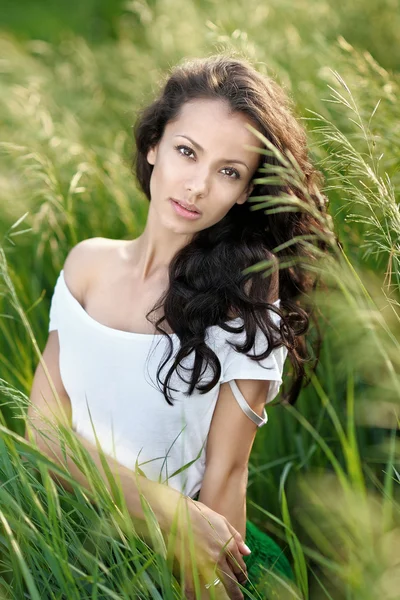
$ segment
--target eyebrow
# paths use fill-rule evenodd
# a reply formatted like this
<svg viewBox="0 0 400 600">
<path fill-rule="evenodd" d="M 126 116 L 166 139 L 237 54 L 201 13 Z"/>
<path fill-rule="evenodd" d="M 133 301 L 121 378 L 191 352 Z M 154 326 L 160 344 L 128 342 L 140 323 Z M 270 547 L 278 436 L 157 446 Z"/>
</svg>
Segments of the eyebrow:
<svg viewBox="0 0 400 600">
<path fill-rule="evenodd" d="M 205 150 L 196 142 L 188 136 L 183 134 L 177 134 L 173 137 L 183 137 L 190 141 L 198 150 L 203 151 Z M 248 170 L 250 170 L 246 163 L 240 160 L 234 159 L 227 159 L 223 158 L 225 159 L 221 159 L 221 162 L 233 163 L 240 164 L 244 165 Z"/>
</svg>

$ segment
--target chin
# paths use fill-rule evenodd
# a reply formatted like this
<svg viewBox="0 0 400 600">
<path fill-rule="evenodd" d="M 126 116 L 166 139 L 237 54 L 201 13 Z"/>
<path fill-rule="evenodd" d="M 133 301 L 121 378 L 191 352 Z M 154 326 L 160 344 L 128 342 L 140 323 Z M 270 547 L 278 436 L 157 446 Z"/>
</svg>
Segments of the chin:
<svg viewBox="0 0 400 600">
<path fill-rule="evenodd" d="M 186 223 L 176 223 L 176 221 L 172 222 L 172 220 L 167 219 L 163 222 L 163 226 L 170 231 L 180 235 L 191 234 L 199 229 L 194 229 L 194 224 Z"/>
</svg>

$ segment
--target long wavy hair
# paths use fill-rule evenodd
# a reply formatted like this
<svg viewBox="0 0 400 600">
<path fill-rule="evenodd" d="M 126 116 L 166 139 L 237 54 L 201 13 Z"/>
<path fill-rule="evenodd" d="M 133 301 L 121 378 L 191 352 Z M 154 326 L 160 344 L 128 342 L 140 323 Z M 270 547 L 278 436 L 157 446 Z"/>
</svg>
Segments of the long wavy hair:
<svg viewBox="0 0 400 600">
<path fill-rule="evenodd" d="M 309 329 L 309 315 L 314 312 L 307 294 L 316 287 L 319 278 L 307 269 L 307 262 L 315 260 L 312 250 L 298 238 L 313 239 L 320 252 L 328 252 L 330 244 L 325 240 L 333 231 L 314 212 L 326 214 L 328 201 L 321 191 L 324 176 L 313 167 L 309 158 L 305 131 L 292 112 L 290 99 L 279 85 L 269 77 L 261 74 L 244 59 L 223 54 L 188 60 L 175 67 L 162 83 L 158 97 L 139 112 L 134 131 L 136 146 L 132 169 L 146 197 L 150 200 L 150 180 L 153 168 L 147 160 L 148 151 L 160 141 L 167 123 L 177 117 L 185 102 L 197 99 L 217 99 L 227 102 L 232 111 L 245 114 L 265 139 L 258 166 L 252 181 L 254 186 L 251 198 L 274 199 L 276 211 L 253 210 L 249 199 L 242 205 L 235 204 L 219 222 L 195 234 L 190 242 L 176 253 L 169 266 L 169 287 L 146 317 L 162 308 L 164 313 L 155 323 L 156 330 L 169 338 L 169 350 L 157 373 L 157 382 L 162 383 L 165 400 L 172 405 L 168 395 L 169 383 L 174 370 L 189 386 L 186 394 L 190 396 L 195 388 L 204 393 L 210 391 L 220 380 L 221 365 L 217 356 L 206 343 L 206 328 L 216 325 L 229 332 L 246 333 L 245 344 L 233 344 L 234 350 L 248 355 L 253 360 L 265 359 L 276 347 L 285 345 L 294 370 L 293 381 L 289 392 L 281 391 L 282 402 L 295 404 L 305 378 L 304 362 L 311 361 L 306 352 L 305 334 Z M 293 158 L 299 167 L 302 181 L 301 189 L 288 177 L 286 181 L 279 177 L 280 156 Z M 168 333 L 160 327 L 164 319 L 179 339 L 180 346 L 163 383 L 159 373 L 172 356 L 173 345 Z M 195 356 L 190 380 L 186 381 L 179 373 L 181 362 L 193 352 Z M 311 210 L 279 210 L 288 195 L 301 201 Z M 261 355 L 247 354 L 254 346 L 257 328 L 265 335 L 266 349 Z M 262 260 L 271 266 L 271 273 L 246 270 Z M 201 386 L 199 381 L 204 369 L 210 366 L 214 377 Z M 232 315 L 242 318 L 243 325 L 236 329 L 229 322 Z M 271 318 L 271 311 L 282 317 L 278 328 Z M 270 175 L 256 178 L 257 172 L 267 168 Z M 320 340 L 318 335 L 315 368 L 319 360 Z M 280 308 L 274 303 L 279 294 Z M 299 306 L 302 299 L 306 308 Z"/>
</svg>

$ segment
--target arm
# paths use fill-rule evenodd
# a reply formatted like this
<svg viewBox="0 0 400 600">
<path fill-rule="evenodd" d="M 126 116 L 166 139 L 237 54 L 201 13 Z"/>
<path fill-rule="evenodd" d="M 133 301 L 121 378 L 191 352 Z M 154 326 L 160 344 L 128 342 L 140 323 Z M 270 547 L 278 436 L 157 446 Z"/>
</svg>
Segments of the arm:
<svg viewBox="0 0 400 600">
<path fill-rule="evenodd" d="M 74 479 L 85 488 L 90 491 L 91 485 L 88 479 L 72 460 L 63 453 L 57 431 L 51 427 L 51 423 L 59 422 L 72 428 L 71 417 L 71 402 L 61 380 L 59 368 L 59 344 L 57 331 L 51 331 L 46 345 L 34 376 L 30 397 L 31 402 L 28 412 L 28 424 L 32 426 L 32 434 L 36 441 L 38 448 L 54 462 L 66 468 Z M 134 519 L 135 527 L 149 540 L 149 534 L 146 526 L 136 477 L 138 477 L 140 490 L 149 502 L 164 532 L 168 532 L 171 521 L 180 500 L 186 498 L 176 490 L 163 484 L 148 479 L 125 467 L 107 455 L 106 460 L 115 478 L 120 479 L 122 492 L 125 498 L 128 511 Z M 100 455 L 95 444 L 91 443 L 75 432 L 75 435 L 89 453 L 109 491 L 112 491 L 101 462 Z M 51 476 L 58 481 L 70 492 L 73 488 L 69 482 L 50 471 Z M 26 428 L 25 438 L 29 440 L 30 427 Z M 46 376 L 47 371 L 54 385 L 54 389 Z M 53 388 L 59 397 L 59 403 L 53 392 Z M 45 437 L 39 434 L 45 430 Z"/>
<path fill-rule="evenodd" d="M 63 453 L 57 429 L 50 424 L 59 422 L 72 429 L 72 416 L 71 403 L 61 377 L 59 365 L 59 341 L 57 329 L 49 333 L 47 342 L 33 378 L 30 397 L 31 402 L 27 417 L 34 427 L 32 432 L 40 450 L 51 458 L 55 463 L 65 467 L 76 481 L 90 491 L 90 482 L 73 461 Z M 148 479 L 123 466 L 113 458 L 107 456 L 107 462 L 115 478 L 120 480 L 123 493 L 131 516 L 144 521 L 144 514 L 142 508 L 138 486 L 151 505 L 162 528 L 169 528 L 170 519 L 178 505 L 186 505 L 187 498 L 171 487 Z M 89 278 L 94 276 L 102 246 L 101 238 L 92 238 L 81 242 L 71 249 L 64 263 L 64 274 L 69 288 L 78 301 L 82 302 L 87 288 Z M 75 432 L 76 437 L 93 460 L 109 492 L 111 488 L 101 462 L 101 456 L 96 446 Z M 61 483 L 67 490 L 72 491 L 70 483 L 62 478 Z M 138 521 L 138 527 L 146 535 L 146 527 Z M 29 440 L 29 429 L 28 426 L 24 437 Z M 44 437 L 35 431 L 41 432 L 47 429 Z M 51 476 L 56 479 L 60 477 L 51 472 Z M 51 421 L 48 425 L 45 420 Z M 183 498 L 185 502 L 180 503 Z"/>
<path fill-rule="evenodd" d="M 206 468 L 200 493 L 199 500 L 226 518 L 240 533 L 244 540 L 246 528 L 246 494 L 248 474 L 248 462 L 257 430 L 256 424 L 252 422 L 239 406 L 228 383 L 223 383 L 220 388 L 220 392 L 214 412 L 207 441 L 206 452 Z M 269 387 L 269 381 L 261 380 L 236 380 L 237 385 L 250 406 L 257 414 L 262 415 Z"/>
<path fill-rule="evenodd" d="M 248 477 L 248 462 L 257 430 L 257 426 L 245 415 L 239 406 L 227 382 L 222 384 L 211 424 L 206 447 L 206 468 L 200 493 L 199 500 L 217 512 L 221 514 L 245 537 L 246 521 L 246 492 Z M 261 417 L 269 389 L 270 381 L 260 380 L 236 380 L 237 385 L 250 406 Z M 279 263 L 276 256 L 268 250 L 266 258 L 272 260 L 274 267 L 270 280 L 270 286 L 268 292 L 268 302 L 273 303 L 279 298 Z"/>
</svg>

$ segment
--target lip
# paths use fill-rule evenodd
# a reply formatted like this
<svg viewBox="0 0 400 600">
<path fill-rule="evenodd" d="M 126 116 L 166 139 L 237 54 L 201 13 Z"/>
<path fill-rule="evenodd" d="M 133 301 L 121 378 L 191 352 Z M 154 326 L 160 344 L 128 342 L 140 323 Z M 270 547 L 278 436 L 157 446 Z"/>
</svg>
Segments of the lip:
<svg viewBox="0 0 400 600">
<path fill-rule="evenodd" d="M 178 200 L 175 198 L 170 198 L 175 202 L 180 202 L 183 206 L 183 208 L 189 208 L 189 210 L 193 210 L 192 209 L 188 207 L 191 207 L 191 204 L 187 204 L 189 203 L 182 201 L 184 200 Z M 193 207 L 198 214 L 201 215 L 201 213 L 197 207 L 198 206 L 195 206 Z"/>
<path fill-rule="evenodd" d="M 196 212 L 190 211 L 190 212 L 181 207 L 177 200 L 173 199 L 175 198 L 170 198 L 171 203 L 176 213 L 188 219 L 194 220 L 200 218 L 201 214 L 200 212 Z"/>
</svg>

